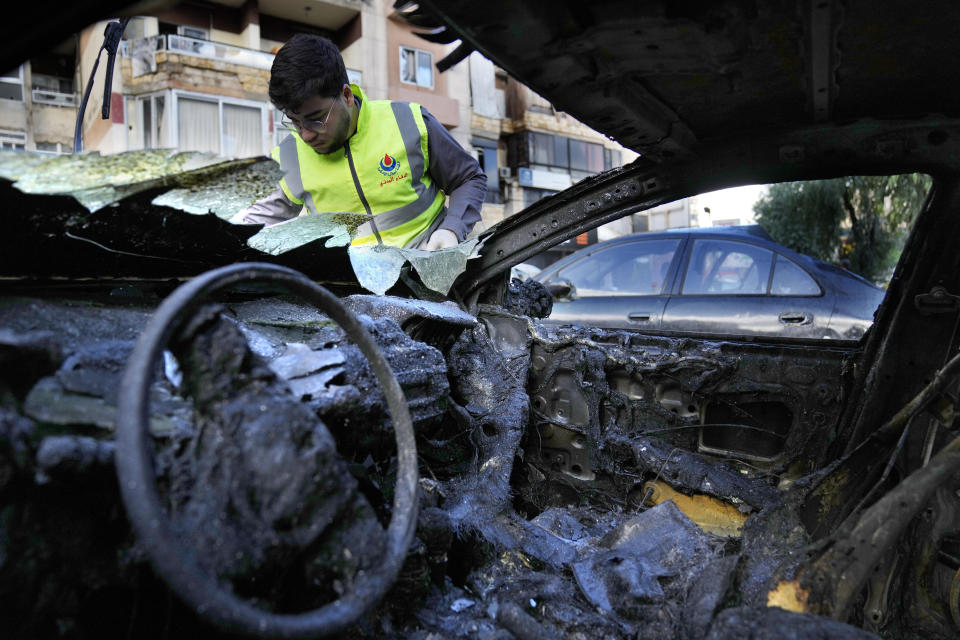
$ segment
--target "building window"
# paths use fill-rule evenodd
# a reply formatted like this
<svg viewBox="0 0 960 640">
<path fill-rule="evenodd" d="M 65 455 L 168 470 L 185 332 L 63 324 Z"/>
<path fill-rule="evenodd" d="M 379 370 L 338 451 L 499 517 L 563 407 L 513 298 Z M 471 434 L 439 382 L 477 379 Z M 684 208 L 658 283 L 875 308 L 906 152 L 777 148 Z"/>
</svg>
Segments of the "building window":
<svg viewBox="0 0 960 640">
<path fill-rule="evenodd" d="M 69 78 L 61 78 L 56 76 L 52 76 L 41 73 L 35 73 L 31 75 L 33 83 L 33 88 L 37 89 L 59 93 L 73 93 L 73 80 Z"/>
<path fill-rule="evenodd" d="M 571 139 L 569 142 L 569 151 L 570 169 L 574 170 L 587 172 L 595 174 L 604 171 L 603 145 L 591 143 Z"/>
<path fill-rule="evenodd" d="M 179 35 L 194 39 L 207 40 L 209 39 L 209 34 L 208 30 L 200 28 L 184 25 L 177 25 L 177 35 Z"/>
<path fill-rule="evenodd" d="M 493 141 L 476 138 L 474 138 L 473 143 L 478 162 L 480 166 L 487 178 L 487 189 L 484 202 L 494 204 L 502 204 L 499 180 L 500 174 L 498 164 L 497 142 Z"/>
<path fill-rule="evenodd" d="M 6 130 L 0 130 L 0 149 L 11 150 L 25 150 L 25 147 L 27 138 L 26 133 L 22 132 Z"/>
<path fill-rule="evenodd" d="M 552 165 L 565 168 L 569 167 L 569 140 L 566 138 L 558 136 L 549 136 L 553 138 L 553 148 Z"/>
<path fill-rule="evenodd" d="M 264 154 L 263 137 L 262 114 L 261 108 L 232 104 L 223 102 L 221 106 L 222 121 L 221 132 L 221 155 L 229 157 L 250 157 Z"/>
<path fill-rule="evenodd" d="M 217 55 L 218 48 L 221 52 L 225 46 L 211 42 L 209 38 L 209 30 L 203 28 L 163 22 L 159 22 L 159 33 L 164 37 L 160 40 L 165 41 L 165 48 L 171 51 L 212 58 L 223 57 Z"/>
<path fill-rule="evenodd" d="M 531 188 L 524 187 L 522 191 L 524 207 L 528 207 L 541 199 L 554 195 L 558 192 L 550 190 Z"/>
<path fill-rule="evenodd" d="M 527 132 L 527 164 L 566 169 L 591 175 L 604 171 L 609 158 L 602 145 L 539 132 Z"/>
<path fill-rule="evenodd" d="M 24 98 L 23 85 L 23 68 L 20 66 L 15 69 L 3 74 L 0 78 L 0 99 L 14 100 L 22 102 Z"/>
<path fill-rule="evenodd" d="M 150 149 L 167 147 L 166 124 L 165 95 L 142 96 L 128 101 L 128 111 L 133 114 L 130 121 L 138 123 L 136 128 L 131 127 L 133 134 L 130 143 L 130 149 Z"/>
<path fill-rule="evenodd" d="M 76 103 L 75 89 L 73 77 L 76 69 L 75 56 L 68 54 L 50 53 L 35 57 L 30 60 L 31 95 L 33 103 L 52 105 L 62 107 L 74 107 Z"/>
<path fill-rule="evenodd" d="M 219 106 L 217 101 L 200 100 L 184 98 L 179 98 L 178 103 L 178 148 L 182 151 L 197 151 L 221 154 L 219 117 Z"/>
<path fill-rule="evenodd" d="M 62 143 L 40 142 L 36 142 L 36 148 L 37 152 L 52 155 L 57 155 L 65 153 L 69 151 L 68 149 L 64 149 Z"/>
<path fill-rule="evenodd" d="M 432 53 L 408 47 L 402 46 L 400 50 L 400 76 L 402 82 L 432 89 L 434 87 Z"/>
<path fill-rule="evenodd" d="M 72 79 L 33 72 L 31 75 L 32 79 L 32 102 L 42 104 L 48 104 L 65 107 L 72 107 L 76 105 L 76 99 L 73 89 L 73 83 Z"/>
<path fill-rule="evenodd" d="M 621 153 L 619 150 L 604 148 L 604 169 L 606 170 L 622 166 Z"/>
<path fill-rule="evenodd" d="M 575 180 L 599 173 L 607 169 L 620 166 L 620 151 L 605 148 L 602 144 L 531 131 L 524 134 L 527 139 L 521 141 L 516 159 L 518 166 L 531 166 L 538 165 L 543 168 L 566 169 Z"/>
<path fill-rule="evenodd" d="M 268 105 L 246 104 L 211 97 L 176 94 L 177 132 L 177 148 L 182 151 L 196 151 L 213 153 L 226 157 L 251 157 L 264 154 L 265 148 L 270 142 L 267 131 Z"/>
</svg>

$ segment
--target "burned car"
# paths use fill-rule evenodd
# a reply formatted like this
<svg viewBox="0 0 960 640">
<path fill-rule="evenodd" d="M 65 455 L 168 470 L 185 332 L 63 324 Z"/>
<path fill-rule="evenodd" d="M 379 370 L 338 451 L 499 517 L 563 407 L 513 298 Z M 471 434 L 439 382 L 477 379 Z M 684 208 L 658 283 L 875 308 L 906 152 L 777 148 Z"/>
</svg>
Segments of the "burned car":
<svg viewBox="0 0 960 640">
<path fill-rule="evenodd" d="M 720 2 L 420 3 L 398 9 L 437 40 L 461 43 L 444 67 L 477 50 L 567 112 L 641 153 L 639 159 L 538 202 L 487 232 L 475 244 L 432 256 L 346 249 L 354 219 L 318 220 L 317 239 L 303 244 L 226 221 L 241 185 L 269 184 L 269 160 L 217 163 L 191 157 L 140 154 L 141 176 L 119 185 L 86 169 L 133 162 L 130 156 L 41 160 L 4 157 L 0 377 L 0 622 L 11 637 L 258 637 L 544 638 L 951 638 L 960 630 L 960 447 L 956 434 L 960 119 L 959 49 L 952 42 L 960 8 L 949 2 Z M 868 335 L 858 340 L 696 338 L 627 330 L 546 326 L 550 295 L 538 282 L 509 282 L 509 269 L 549 246 L 622 216 L 686 196 L 740 184 L 903 172 L 927 172 L 934 182 Z"/>
</svg>

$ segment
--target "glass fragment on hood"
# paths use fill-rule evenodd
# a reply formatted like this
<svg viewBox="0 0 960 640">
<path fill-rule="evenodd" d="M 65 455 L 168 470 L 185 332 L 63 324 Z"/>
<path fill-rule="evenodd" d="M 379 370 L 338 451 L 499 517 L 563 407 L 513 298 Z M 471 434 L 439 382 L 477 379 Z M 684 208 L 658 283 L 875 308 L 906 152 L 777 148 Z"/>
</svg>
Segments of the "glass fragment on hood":
<svg viewBox="0 0 960 640">
<path fill-rule="evenodd" d="M 151 204 L 174 208 L 198 215 L 212 213 L 220 218 L 228 221 L 239 212 L 276 190 L 278 181 L 283 175 L 275 161 L 261 157 L 217 164 L 204 170 L 178 176 L 177 182 L 181 185 L 154 198 Z"/>
<path fill-rule="evenodd" d="M 468 259 L 477 255 L 476 251 L 479 245 L 479 239 L 473 238 L 452 247 L 435 251 L 399 248 L 385 245 L 349 246 L 349 254 L 352 266 L 361 286 L 378 295 L 382 295 L 394 285 L 399 277 L 401 268 L 409 261 L 420 277 L 423 284 L 433 291 L 446 295 L 459 275 L 465 270 Z"/>
<path fill-rule="evenodd" d="M 479 244 L 479 239 L 474 238 L 468 240 L 453 247 L 436 251 L 427 251 L 411 249 L 402 250 L 409 261 L 420 277 L 424 285 L 433 290 L 445 295 L 449 292 L 456 278 L 465 271 L 468 259 L 477 255 L 476 250 Z"/>
<path fill-rule="evenodd" d="M 355 246 L 351 245 L 348 250 L 351 264 L 361 286 L 378 295 L 384 295 L 388 289 L 396 283 L 406 259 L 399 248 L 383 245 L 365 245 Z"/>
<path fill-rule="evenodd" d="M 343 213 L 315 213 L 309 212 L 284 222 L 263 228 L 248 240 L 247 245 L 271 255 L 280 255 L 318 239 L 329 238 L 325 243 L 325 247 L 336 247 L 348 245 L 355 230 L 369 218 L 365 214 Z"/>
<path fill-rule="evenodd" d="M 220 157 L 208 153 L 192 152 L 177 152 L 166 149 L 152 149 L 102 155 L 94 151 L 53 156 L 23 151 L 0 153 L 0 176 L 14 182 L 17 189 L 27 194 L 58 195 L 72 196 L 92 212 L 139 192 L 166 185 L 188 184 L 202 178 L 193 171 L 217 165 L 228 165 L 220 168 L 225 170 L 239 164 L 248 164 L 250 160 L 225 161 Z"/>
</svg>

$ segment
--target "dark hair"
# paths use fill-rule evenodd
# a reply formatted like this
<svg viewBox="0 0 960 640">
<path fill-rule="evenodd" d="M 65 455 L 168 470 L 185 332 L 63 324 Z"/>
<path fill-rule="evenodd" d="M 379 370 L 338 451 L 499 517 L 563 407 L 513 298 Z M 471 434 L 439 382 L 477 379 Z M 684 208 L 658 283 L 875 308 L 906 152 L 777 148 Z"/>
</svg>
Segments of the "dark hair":
<svg viewBox="0 0 960 640">
<path fill-rule="evenodd" d="M 335 97 L 348 82 L 345 66 L 339 50 L 333 42 L 321 36 L 305 34 L 295 34 L 278 51 L 272 64 L 269 88 L 269 96 L 272 103 L 282 110 L 295 109 L 312 96 Z"/>
</svg>

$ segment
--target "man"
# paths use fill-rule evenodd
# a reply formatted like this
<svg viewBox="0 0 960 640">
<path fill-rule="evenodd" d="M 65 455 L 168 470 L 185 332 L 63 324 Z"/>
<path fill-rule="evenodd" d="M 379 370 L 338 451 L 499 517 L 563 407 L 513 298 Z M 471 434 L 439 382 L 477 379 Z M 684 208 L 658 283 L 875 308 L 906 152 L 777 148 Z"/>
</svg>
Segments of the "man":
<svg viewBox="0 0 960 640">
<path fill-rule="evenodd" d="M 284 174 L 277 191 L 243 211 L 239 216 L 245 223 L 275 224 L 298 216 L 304 206 L 312 212 L 355 212 L 372 216 L 357 230 L 354 245 L 381 243 L 394 246 L 434 250 L 451 247 L 463 240 L 479 219 L 487 181 L 476 160 L 462 148 L 432 115 L 415 103 L 368 100 L 358 86 L 348 84 L 344 63 L 336 46 L 326 38 L 297 33 L 278 51 L 272 67 L 269 93 L 271 101 L 284 113 L 284 123 L 294 133 L 272 151 Z M 449 194 L 449 207 L 444 205 Z"/>
</svg>

